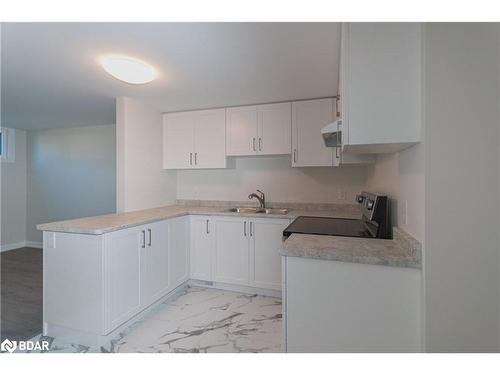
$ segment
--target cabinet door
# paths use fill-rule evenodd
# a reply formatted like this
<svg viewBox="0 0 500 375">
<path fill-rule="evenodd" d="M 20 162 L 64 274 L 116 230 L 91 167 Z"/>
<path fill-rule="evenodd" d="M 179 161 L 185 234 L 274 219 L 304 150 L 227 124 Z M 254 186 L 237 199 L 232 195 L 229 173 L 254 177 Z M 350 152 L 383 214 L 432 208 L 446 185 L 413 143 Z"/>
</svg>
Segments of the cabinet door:
<svg viewBox="0 0 500 375">
<path fill-rule="evenodd" d="M 253 155 L 257 153 L 257 106 L 246 106 L 244 107 L 240 107 L 228 108 L 226 111 L 226 151 L 227 155 L 235 156 L 240 155 Z"/>
<path fill-rule="evenodd" d="M 123 323 L 140 311 L 141 307 L 141 257 L 143 249 L 143 227 L 137 227 L 118 231 L 106 235 L 105 241 L 104 258 L 105 312 L 105 332 L 109 332 Z"/>
<path fill-rule="evenodd" d="M 191 218 L 191 228 L 190 267 L 191 278 L 194 279 L 208 281 L 212 281 L 212 250 L 213 248 L 212 223 L 209 217 L 203 217 L 195 216 Z"/>
<path fill-rule="evenodd" d="M 169 235 L 167 221 L 160 221 L 146 225 L 144 243 L 141 243 L 141 246 L 145 246 L 142 250 L 142 291 L 143 299 L 142 304 L 144 308 L 148 306 L 166 294 L 169 289 L 169 270 L 168 247 L 168 241 Z"/>
<path fill-rule="evenodd" d="M 289 220 L 283 219 L 253 219 L 250 230 L 250 285 L 255 287 L 278 290 L 281 290 L 282 276 L 282 263 L 279 251 L 282 245 L 282 236 L 283 230 L 289 225 Z"/>
<path fill-rule="evenodd" d="M 349 152 L 364 153 L 379 153 L 394 152 L 419 142 L 422 124 L 421 107 L 422 87 L 422 25 L 418 23 L 344 23 L 342 27 L 341 58 L 342 69 L 340 78 L 342 82 L 344 141 L 345 147 Z"/>
<path fill-rule="evenodd" d="M 342 135 L 342 146 L 338 149 L 334 151 L 335 155 L 334 162 L 340 165 L 344 165 L 349 164 L 354 165 L 369 164 L 375 162 L 375 156 L 371 154 L 354 154 L 347 151 L 345 144 L 348 143 L 348 121 L 349 121 L 347 112 L 344 108 L 344 97 L 347 95 L 344 83 L 346 79 L 347 70 L 346 69 L 347 54 L 345 42 L 345 38 L 341 38 L 341 56 L 339 68 L 339 98 L 336 105 L 337 112 L 334 117 L 342 119 L 341 129 Z"/>
<path fill-rule="evenodd" d="M 215 261 L 214 280 L 219 282 L 235 284 L 248 285 L 249 277 L 249 272 L 248 268 L 249 262 L 248 246 L 249 230 L 249 224 L 247 219 L 227 217 L 228 218 L 217 218 L 215 221 Z"/>
<path fill-rule="evenodd" d="M 176 218 L 168 220 L 169 230 L 169 239 L 168 243 L 169 253 L 169 265 L 170 285 L 170 289 L 174 289 L 188 279 L 189 275 L 189 217 L 185 216 L 185 217 Z"/>
<path fill-rule="evenodd" d="M 175 113 L 163 115 L 163 169 L 184 169 L 194 167 L 194 132 L 195 116 L 189 112 L 183 113 Z"/>
<path fill-rule="evenodd" d="M 326 147 L 321 134 L 321 128 L 333 121 L 334 117 L 333 114 L 334 102 L 332 98 L 297 102 L 292 103 L 292 141 L 293 145 L 292 156 L 292 166 L 297 167 L 324 166 L 333 166 L 334 148 Z"/>
<path fill-rule="evenodd" d="M 194 134 L 194 164 L 196 168 L 226 168 L 225 115 L 225 109 L 215 109 L 217 110 L 195 111 L 196 120 Z"/>
<path fill-rule="evenodd" d="M 258 105 L 258 138 L 257 145 L 258 153 L 267 155 L 280 154 L 291 154 L 291 103 L 276 103 L 278 104 Z"/>
</svg>

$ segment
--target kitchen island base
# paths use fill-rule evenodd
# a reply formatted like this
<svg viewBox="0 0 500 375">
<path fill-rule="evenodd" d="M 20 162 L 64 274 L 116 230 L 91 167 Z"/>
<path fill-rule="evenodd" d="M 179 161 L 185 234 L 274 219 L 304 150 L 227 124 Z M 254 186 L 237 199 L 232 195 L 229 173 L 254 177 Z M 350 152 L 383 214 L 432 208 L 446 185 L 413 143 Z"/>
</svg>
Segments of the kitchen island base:
<svg viewBox="0 0 500 375">
<path fill-rule="evenodd" d="M 287 352 L 422 352 L 421 297 L 421 269 L 339 262 L 327 260 L 284 256 L 284 287 L 283 292 L 285 348 Z"/>
</svg>

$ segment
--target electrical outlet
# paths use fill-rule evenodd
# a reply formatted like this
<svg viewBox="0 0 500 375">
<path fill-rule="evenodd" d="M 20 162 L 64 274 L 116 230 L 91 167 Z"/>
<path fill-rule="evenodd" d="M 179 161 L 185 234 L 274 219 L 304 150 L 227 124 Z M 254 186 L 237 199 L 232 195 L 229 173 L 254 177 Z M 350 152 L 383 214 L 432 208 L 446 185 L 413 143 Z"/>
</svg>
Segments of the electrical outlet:
<svg viewBox="0 0 500 375">
<path fill-rule="evenodd" d="M 402 205 L 401 212 L 401 220 L 404 225 L 407 225 L 408 223 L 408 203 L 405 199 Z"/>
<path fill-rule="evenodd" d="M 346 191 L 339 189 L 338 192 L 338 199 L 341 200 L 346 200 Z"/>
</svg>

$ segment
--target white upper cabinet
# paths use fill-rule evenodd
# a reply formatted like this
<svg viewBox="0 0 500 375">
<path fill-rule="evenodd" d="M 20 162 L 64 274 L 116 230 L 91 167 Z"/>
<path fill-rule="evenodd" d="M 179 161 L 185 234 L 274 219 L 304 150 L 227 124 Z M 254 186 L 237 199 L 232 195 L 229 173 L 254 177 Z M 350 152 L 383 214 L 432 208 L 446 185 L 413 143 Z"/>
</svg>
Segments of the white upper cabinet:
<svg viewBox="0 0 500 375">
<path fill-rule="evenodd" d="M 258 135 L 257 146 L 258 154 L 267 155 L 291 154 L 291 103 L 278 103 L 276 104 L 259 105 L 257 108 L 258 118 Z"/>
<path fill-rule="evenodd" d="M 188 112 L 176 113 L 165 114 L 163 118 L 163 169 L 178 169 L 191 168 L 193 160 L 194 139 L 194 117 Z"/>
<path fill-rule="evenodd" d="M 226 111 L 226 154 L 229 156 L 239 156 L 252 155 L 257 153 L 257 106 L 247 106 L 241 107 L 228 108 Z"/>
<path fill-rule="evenodd" d="M 215 109 L 213 110 L 208 110 L 165 114 L 163 120 L 163 169 L 226 168 L 225 145 L 225 109 Z"/>
<path fill-rule="evenodd" d="M 217 109 L 215 110 L 199 111 L 195 112 L 196 119 L 194 131 L 194 162 L 196 168 L 226 168 L 225 141 L 225 109 Z"/>
<path fill-rule="evenodd" d="M 276 103 L 263 105 L 228 108 L 226 115 L 226 148 L 228 156 L 271 155 L 289 154 L 291 151 L 291 103 Z"/>
<path fill-rule="evenodd" d="M 421 121 L 421 80 L 422 76 L 421 25 L 416 23 L 346 23 L 342 28 L 341 61 L 341 93 L 342 141 L 344 150 L 348 152 L 365 153 L 377 153 L 394 152 L 410 146 L 420 141 Z"/>
<path fill-rule="evenodd" d="M 292 107 L 292 167 L 332 166 L 338 165 L 338 158 L 334 157 L 334 148 L 326 147 L 321 132 L 321 128 L 334 121 L 334 107 L 335 103 L 333 98 L 293 102 Z"/>
</svg>

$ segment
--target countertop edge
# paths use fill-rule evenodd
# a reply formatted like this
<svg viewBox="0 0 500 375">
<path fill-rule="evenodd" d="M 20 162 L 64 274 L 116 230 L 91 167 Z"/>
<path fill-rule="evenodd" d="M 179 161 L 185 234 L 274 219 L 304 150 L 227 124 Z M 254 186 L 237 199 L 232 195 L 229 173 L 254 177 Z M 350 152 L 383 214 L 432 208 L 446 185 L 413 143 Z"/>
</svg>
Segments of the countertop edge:
<svg viewBox="0 0 500 375">
<path fill-rule="evenodd" d="M 362 256 L 339 254 L 335 253 L 333 248 L 331 252 L 323 252 L 313 249 L 307 249 L 307 244 L 303 250 L 292 249 L 294 250 L 286 249 L 286 240 L 279 252 L 281 256 L 290 257 L 331 261 L 336 261 L 348 263 L 353 263 L 388 266 L 401 268 L 422 269 L 422 244 L 402 229 L 398 227 L 393 227 L 393 240 L 381 240 L 384 241 L 394 241 L 394 245 L 406 252 L 409 256 Z"/>
<path fill-rule="evenodd" d="M 96 220 L 121 214 L 112 214 L 93 217 L 75 219 L 41 224 L 36 224 L 36 229 L 42 231 L 79 234 L 100 235 L 116 231 L 152 223 L 158 221 L 170 219 L 178 217 L 191 215 L 206 216 L 223 216 L 246 217 L 276 219 L 294 219 L 299 216 L 310 213 L 313 216 L 324 210 L 311 210 L 310 212 L 299 209 L 292 209 L 286 214 L 245 213 L 229 212 L 227 208 L 219 209 L 214 209 L 214 207 L 201 207 L 172 205 L 174 206 L 167 206 L 138 211 L 136 213 L 146 212 L 151 211 L 151 217 L 147 219 L 132 220 L 128 223 L 114 225 L 97 229 L 93 228 L 85 228 L 77 223 L 86 220 Z M 354 218 L 355 213 L 349 212 L 340 213 L 338 212 L 325 211 L 321 213 L 330 216 L 334 216 L 350 218 Z M 164 209 L 179 210 L 176 212 L 167 212 L 163 214 L 153 212 Z M 129 212 L 125 214 L 134 214 L 134 212 Z"/>
<path fill-rule="evenodd" d="M 43 231 L 63 233 L 78 234 L 96 235 L 100 235 L 126 229 L 148 224 L 163 220 L 164 220 L 190 215 L 190 212 L 181 212 L 177 213 L 153 218 L 146 220 L 142 220 L 132 223 L 123 225 L 100 229 L 71 228 L 64 227 L 60 226 L 58 228 L 58 222 L 39 224 L 36 227 L 37 230 Z M 204 214 L 198 214 L 201 215 L 206 215 Z"/>
</svg>

